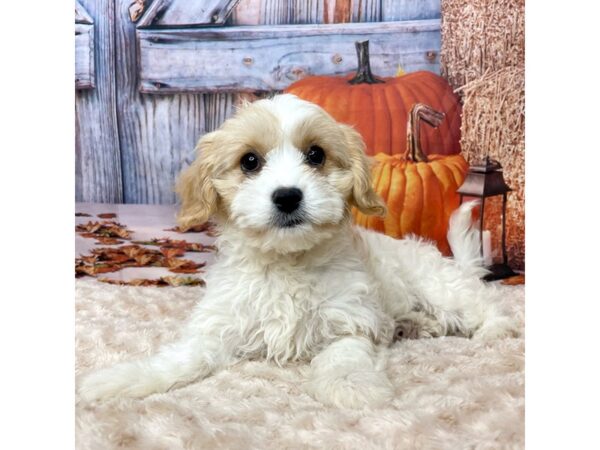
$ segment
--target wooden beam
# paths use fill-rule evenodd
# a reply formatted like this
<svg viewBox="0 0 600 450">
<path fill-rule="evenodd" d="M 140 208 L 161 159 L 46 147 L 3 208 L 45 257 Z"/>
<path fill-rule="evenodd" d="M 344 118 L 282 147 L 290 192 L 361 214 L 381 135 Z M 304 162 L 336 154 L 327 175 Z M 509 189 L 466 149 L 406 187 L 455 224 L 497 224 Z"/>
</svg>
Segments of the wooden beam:
<svg viewBox="0 0 600 450">
<path fill-rule="evenodd" d="M 175 180 L 184 165 L 192 162 L 195 156 L 194 146 L 205 131 L 205 107 L 203 95 L 150 96 L 141 94 L 137 88 L 137 49 L 135 43 L 135 24 L 131 22 L 129 15 L 129 6 L 132 0 L 115 0 L 116 7 L 115 18 L 115 46 L 114 56 L 117 69 L 113 74 L 117 91 L 117 100 L 115 111 L 119 126 L 118 133 L 121 157 L 123 188 L 123 199 L 125 203 L 150 203 L 173 204 L 176 200 L 174 190 Z"/>
<path fill-rule="evenodd" d="M 75 85 L 76 89 L 90 89 L 95 87 L 94 51 L 94 25 L 88 24 L 83 24 L 75 23 Z"/>
<path fill-rule="evenodd" d="M 305 25 L 249 26 L 195 29 L 159 30 L 137 30 L 139 45 L 139 74 L 140 90 L 145 93 L 210 92 L 281 90 L 304 76 L 316 74 L 341 75 L 354 71 L 357 66 L 354 41 L 370 39 L 371 68 L 379 76 L 393 76 L 400 64 L 405 71 L 429 70 L 439 74 L 440 19 L 422 21 Z"/>
<path fill-rule="evenodd" d="M 80 2 L 76 0 L 75 3 L 75 23 L 80 24 L 93 24 L 93 20 L 89 14 Z"/>
<path fill-rule="evenodd" d="M 382 0 L 381 15 L 381 20 L 386 21 L 424 20 L 427 19 L 437 19 L 441 18 L 441 0 Z"/>
<path fill-rule="evenodd" d="M 115 76 L 117 72 L 115 65 L 115 29 L 114 24 L 115 4 L 114 0 L 82 0 L 82 3 L 94 18 L 95 38 L 95 89 L 77 90 L 75 94 L 76 122 L 75 144 L 76 152 L 75 164 L 76 174 L 76 202 L 123 203 L 121 171 L 121 158 L 118 134 Z"/>
<path fill-rule="evenodd" d="M 168 27 L 176 27 L 200 25 L 223 25 L 239 0 L 154 0 L 137 24 L 137 28 L 157 27 L 155 28 Z"/>
</svg>

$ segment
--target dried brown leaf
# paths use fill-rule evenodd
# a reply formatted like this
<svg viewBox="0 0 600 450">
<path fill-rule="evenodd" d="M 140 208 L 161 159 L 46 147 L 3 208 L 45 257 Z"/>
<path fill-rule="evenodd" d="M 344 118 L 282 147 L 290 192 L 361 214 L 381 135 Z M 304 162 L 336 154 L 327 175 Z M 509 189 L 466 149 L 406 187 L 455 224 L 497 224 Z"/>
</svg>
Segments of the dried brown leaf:
<svg viewBox="0 0 600 450">
<path fill-rule="evenodd" d="M 185 240 L 174 240 L 167 238 L 163 238 L 159 239 L 153 239 L 149 241 L 131 241 L 135 244 L 155 246 L 158 246 L 164 249 L 169 248 L 175 248 L 182 249 L 187 252 L 208 252 L 213 251 L 217 248 L 212 245 L 206 245 L 199 243 L 189 242 Z"/>
<path fill-rule="evenodd" d="M 184 229 L 179 226 L 177 226 L 164 230 L 169 231 L 180 233 L 199 233 L 203 232 L 209 236 L 213 237 L 217 235 L 216 225 L 211 222 L 207 222 L 202 224 L 193 226 L 189 228 Z"/>
<path fill-rule="evenodd" d="M 80 233 L 83 237 L 107 237 L 120 238 L 129 240 L 131 236 L 131 231 L 126 228 L 125 226 L 113 221 L 94 222 L 90 221 L 88 223 L 76 225 L 76 231 Z"/>
<path fill-rule="evenodd" d="M 185 249 L 179 248 L 160 247 L 160 251 L 166 259 L 167 258 L 171 258 L 183 256 L 185 253 Z"/>
<path fill-rule="evenodd" d="M 100 236 L 94 238 L 96 238 L 96 243 L 94 244 L 101 245 L 99 244 L 106 245 L 116 245 L 121 244 L 124 242 L 122 240 L 110 237 Z"/>
<path fill-rule="evenodd" d="M 98 281 L 115 285 L 134 286 L 148 286 L 163 287 L 170 286 L 174 287 L 185 286 L 204 286 L 205 284 L 204 280 L 196 278 L 190 277 L 165 276 L 158 279 L 143 279 L 121 280 L 105 278 L 98 278 Z"/>
<path fill-rule="evenodd" d="M 520 274 L 503 280 L 501 284 L 508 285 L 518 285 L 525 284 L 525 276 L 524 274 Z"/>
</svg>

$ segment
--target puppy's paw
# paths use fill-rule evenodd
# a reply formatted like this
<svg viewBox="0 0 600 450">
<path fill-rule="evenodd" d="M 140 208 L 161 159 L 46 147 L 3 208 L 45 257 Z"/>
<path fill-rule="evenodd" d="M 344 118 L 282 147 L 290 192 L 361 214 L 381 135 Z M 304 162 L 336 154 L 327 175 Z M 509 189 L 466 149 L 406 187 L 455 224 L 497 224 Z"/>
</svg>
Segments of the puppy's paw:
<svg viewBox="0 0 600 450">
<path fill-rule="evenodd" d="M 483 325 L 476 330 L 473 336 L 474 339 L 487 341 L 512 337 L 518 337 L 520 334 L 517 324 L 514 320 L 508 317 L 499 317 L 489 320 L 483 323 Z"/>
<path fill-rule="evenodd" d="M 369 407 L 374 408 L 383 406 L 392 400 L 394 396 L 393 388 L 388 378 L 383 372 L 369 371 L 355 372 L 340 378 L 312 382 L 309 388 L 313 396 L 322 403 L 340 408 L 361 409 L 365 407 Z"/>
<path fill-rule="evenodd" d="M 440 337 L 444 333 L 441 324 L 434 318 L 422 312 L 415 312 L 413 311 L 396 320 L 396 327 L 394 333 L 394 340 L 413 339 Z"/>
</svg>

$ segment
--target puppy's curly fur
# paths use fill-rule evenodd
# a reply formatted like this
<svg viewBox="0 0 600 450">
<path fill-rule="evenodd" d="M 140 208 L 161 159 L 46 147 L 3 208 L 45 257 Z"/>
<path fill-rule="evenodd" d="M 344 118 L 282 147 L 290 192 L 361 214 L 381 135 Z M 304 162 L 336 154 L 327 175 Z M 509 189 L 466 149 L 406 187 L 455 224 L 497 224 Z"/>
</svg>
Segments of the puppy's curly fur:
<svg viewBox="0 0 600 450">
<path fill-rule="evenodd" d="M 165 347 L 148 359 L 127 362 L 89 374 L 80 381 L 79 393 L 88 400 L 119 396 L 146 396 L 198 380 L 243 359 L 265 358 L 281 365 L 291 361 L 310 361 L 311 376 L 306 385 L 312 396 L 327 404 L 354 408 L 385 403 L 394 393 L 384 371 L 386 346 L 391 343 L 397 325 L 408 326 L 410 337 L 433 337 L 451 334 L 477 338 L 499 338 L 515 333 L 515 324 L 500 308 L 496 289 L 480 280 L 484 272 L 479 254 L 478 232 L 471 225 L 472 202 L 462 205 L 452 216 L 448 237 L 455 259 L 444 258 L 433 245 L 416 237 L 399 240 L 352 226 L 350 214 L 351 205 L 368 214 L 385 214 L 385 205 L 372 189 L 369 165 L 360 135 L 350 127 L 338 123 L 317 106 L 287 94 L 246 105 L 216 131 L 203 136 L 196 161 L 182 173 L 178 187 L 182 203 L 178 221 L 186 228 L 215 216 L 221 229 L 217 259 L 209 271 L 205 296 L 192 313 L 181 340 Z M 301 198 L 291 211 L 281 211 L 274 200 L 274 192 L 280 188 L 300 190 Z M 257 167 L 246 171 L 239 163 L 249 153 L 258 160 Z M 307 154 L 316 148 L 323 152 L 325 159 L 316 165 Z"/>
</svg>

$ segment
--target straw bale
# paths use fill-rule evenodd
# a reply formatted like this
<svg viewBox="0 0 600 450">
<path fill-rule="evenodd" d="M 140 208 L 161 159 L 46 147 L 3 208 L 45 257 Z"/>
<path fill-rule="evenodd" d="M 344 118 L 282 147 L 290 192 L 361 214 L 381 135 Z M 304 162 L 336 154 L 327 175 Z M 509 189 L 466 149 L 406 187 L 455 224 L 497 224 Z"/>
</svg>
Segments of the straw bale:
<svg viewBox="0 0 600 450">
<path fill-rule="evenodd" d="M 507 250 L 511 267 L 524 270 L 525 241 L 524 243 L 525 194 L 524 190 L 525 184 L 525 125 L 524 66 L 519 67 L 509 67 L 485 75 L 460 89 L 464 96 L 464 101 L 461 131 L 461 143 L 463 154 L 470 164 L 481 160 L 488 156 L 499 161 L 503 167 L 505 180 L 514 191 L 508 194 L 507 211 Z M 501 202 L 492 200 L 490 209 L 486 201 L 486 216 L 485 229 L 490 229 L 497 239 L 493 240 L 493 248 L 500 248 L 499 239 L 501 227 L 500 214 Z"/>
<path fill-rule="evenodd" d="M 523 65 L 525 50 L 524 46 L 525 24 L 525 0 L 442 0 L 442 31 L 441 64 L 442 74 L 455 89 L 482 77 L 486 73 L 493 72 L 506 67 Z"/>
</svg>

